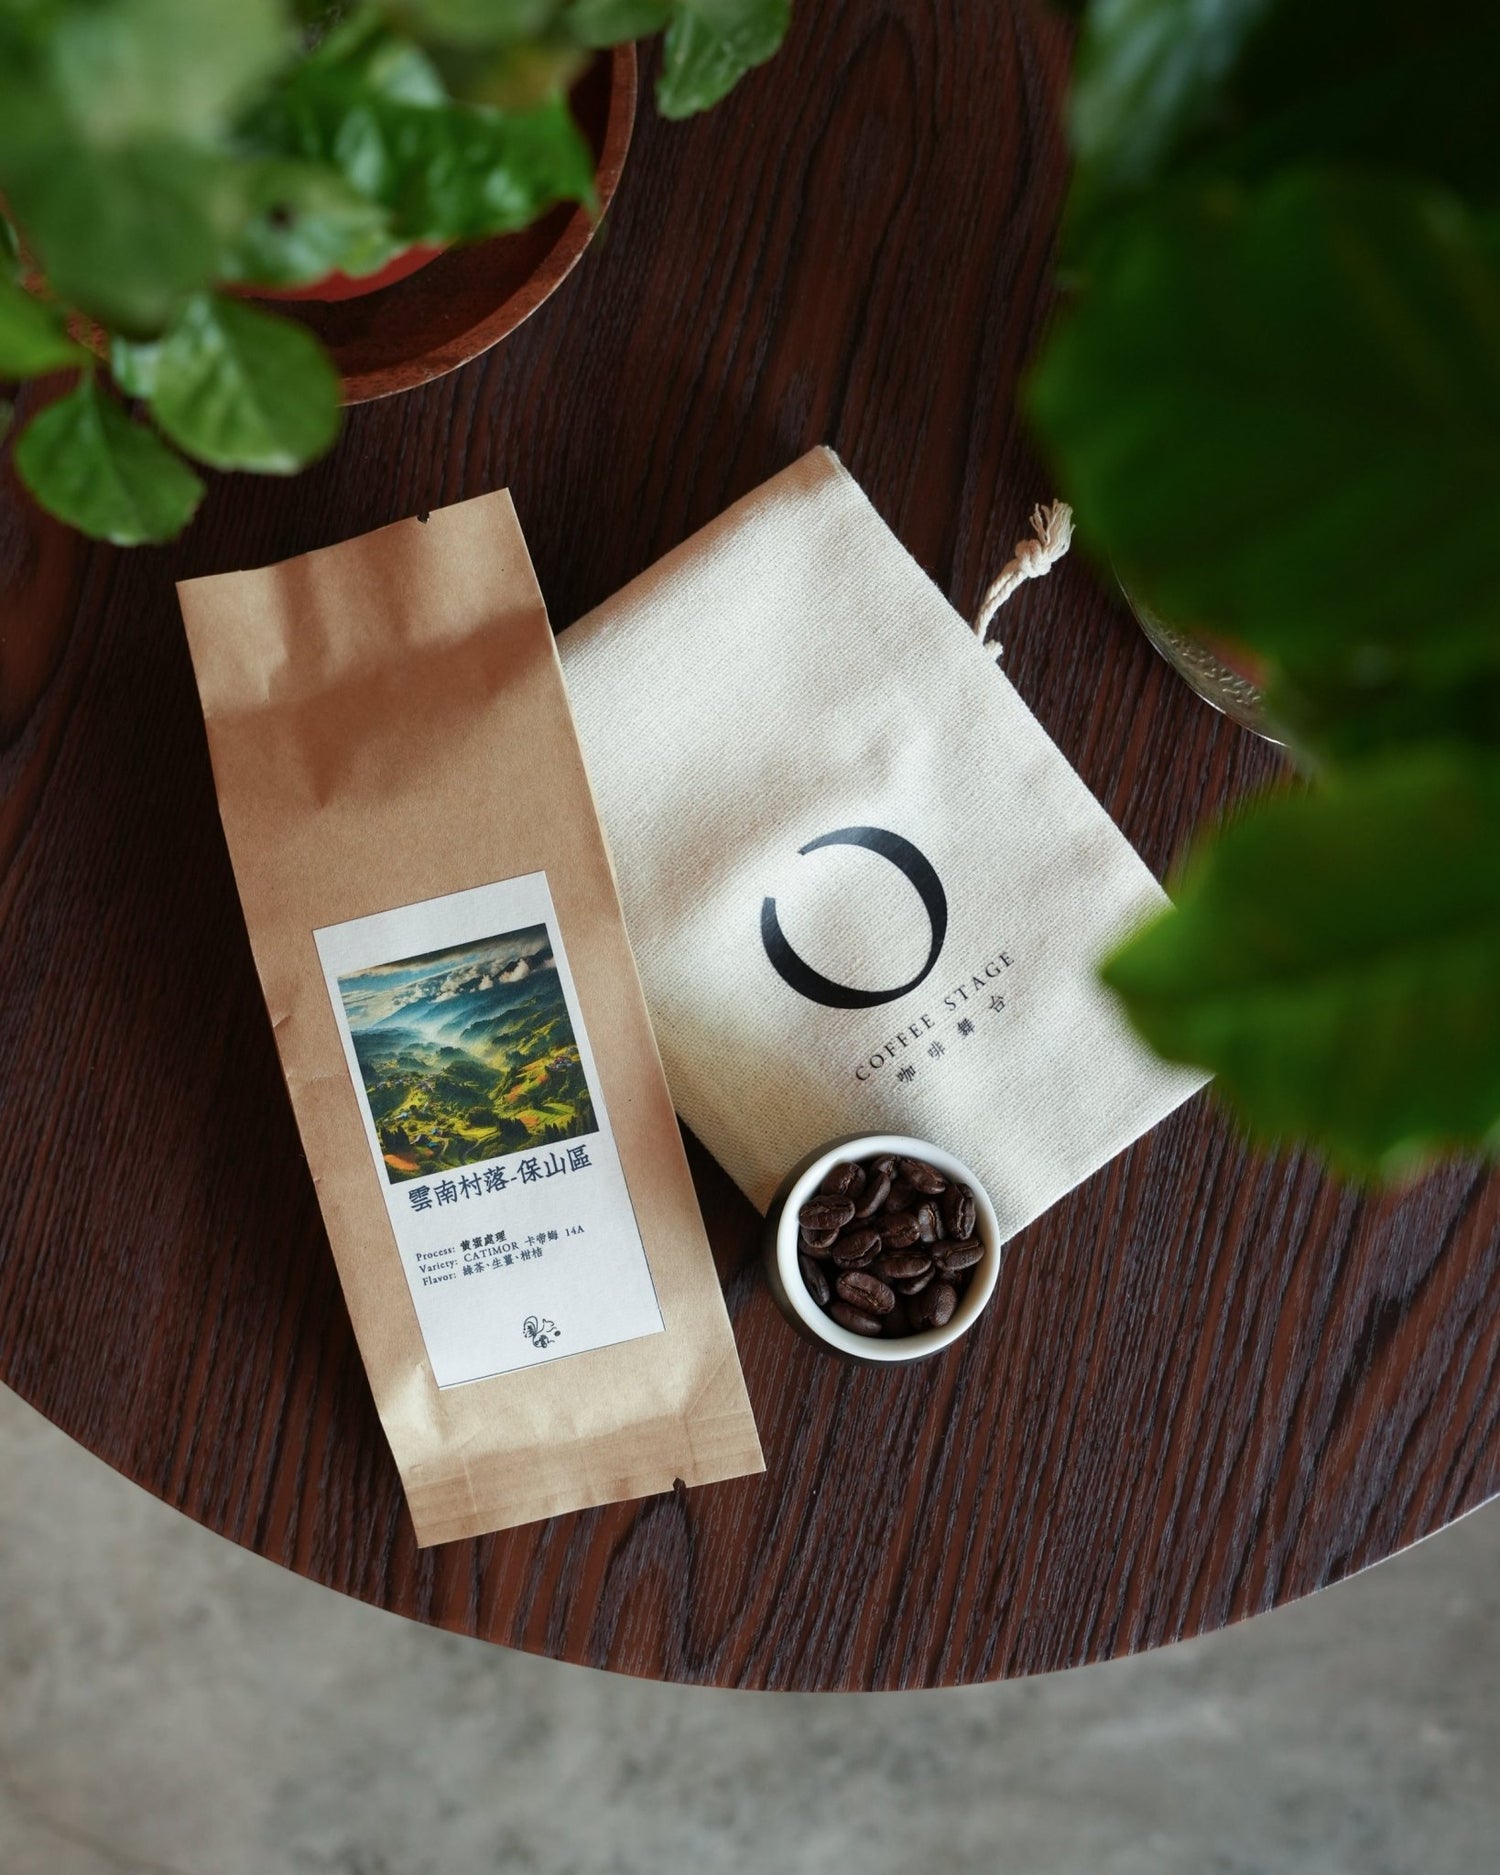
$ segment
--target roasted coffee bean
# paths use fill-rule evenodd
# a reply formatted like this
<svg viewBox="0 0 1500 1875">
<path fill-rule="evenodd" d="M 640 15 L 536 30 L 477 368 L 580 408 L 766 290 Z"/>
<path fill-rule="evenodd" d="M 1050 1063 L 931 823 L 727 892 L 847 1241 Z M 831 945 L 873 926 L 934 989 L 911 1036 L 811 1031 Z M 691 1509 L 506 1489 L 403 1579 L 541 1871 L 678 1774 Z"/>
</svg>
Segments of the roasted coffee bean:
<svg viewBox="0 0 1500 1875">
<path fill-rule="evenodd" d="M 920 1240 L 920 1228 L 916 1217 L 910 1210 L 896 1213 L 888 1213 L 879 1220 L 879 1232 L 886 1248 L 894 1250 L 909 1247 Z"/>
<path fill-rule="evenodd" d="M 799 1266 L 808 1295 L 833 1319 L 860 1336 L 897 1339 L 943 1327 L 950 1321 L 986 1251 L 976 1232 L 977 1206 L 973 1191 L 962 1183 L 950 1183 L 935 1166 L 911 1156 L 879 1155 L 865 1162 L 843 1159 L 827 1169 L 818 1191 L 802 1205 L 799 1215 Z"/>
<path fill-rule="evenodd" d="M 876 1258 L 872 1266 L 875 1273 L 884 1279 L 909 1279 L 930 1271 L 931 1265 L 929 1255 L 921 1248 L 890 1250 Z"/>
<path fill-rule="evenodd" d="M 840 1233 L 836 1230 L 814 1232 L 802 1227 L 799 1231 L 799 1238 L 802 1249 L 810 1255 L 827 1256 Z"/>
<path fill-rule="evenodd" d="M 838 1231 L 853 1219 L 855 1207 L 853 1200 L 839 1196 L 815 1195 L 802 1204 L 799 1214 L 799 1222 L 804 1230 L 812 1232 Z"/>
<path fill-rule="evenodd" d="M 831 1297 L 831 1290 L 825 1273 L 817 1263 L 805 1255 L 798 1255 L 799 1268 L 808 1291 L 819 1307 L 827 1307 Z"/>
<path fill-rule="evenodd" d="M 837 1293 L 846 1302 L 871 1314 L 882 1316 L 889 1313 L 894 1306 L 894 1293 L 886 1284 L 867 1272 L 855 1270 L 839 1275 L 834 1285 Z"/>
<path fill-rule="evenodd" d="M 832 1319 L 852 1332 L 869 1337 L 879 1337 L 882 1332 L 881 1322 L 879 1318 L 840 1300 L 834 1300 L 828 1307 L 828 1313 Z"/>
<path fill-rule="evenodd" d="M 942 1196 L 942 1214 L 947 1236 L 956 1239 L 967 1239 L 974 1234 L 976 1218 L 976 1206 L 973 1194 L 965 1185 L 952 1184 Z"/>
<path fill-rule="evenodd" d="M 926 1162 L 908 1157 L 900 1157 L 898 1161 L 899 1172 L 920 1192 L 930 1195 L 942 1193 L 947 1188 L 947 1181 L 941 1172 Z"/>
<path fill-rule="evenodd" d="M 825 1175 L 818 1188 L 820 1194 L 837 1197 L 850 1196 L 857 1182 L 862 1187 L 864 1181 L 862 1168 L 854 1161 L 843 1161 L 832 1166 Z"/>
<path fill-rule="evenodd" d="M 872 1218 L 885 1204 L 891 1188 L 891 1175 L 889 1170 L 873 1166 L 870 1170 L 863 1193 L 856 1202 L 855 1217 L 858 1221 Z"/>
<path fill-rule="evenodd" d="M 933 1283 L 911 1302 L 911 1318 L 921 1330 L 941 1328 L 949 1322 L 957 1305 L 957 1292 L 953 1285 L 944 1280 Z"/>
<path fill-rule="evenodd" d="M 844 1268 L 859 1268 L 871 1263 L 882 1249 L 882 1237 L 877 1231 L 867 1228 L 850 1230 L 838 1238 L 828 1253 L 834 1263 Z"/>
<path fill-rule="evenodd" d="M 951 1274 L 968 1269 L 980 1261 L 984 1253 L 984 1247 L 981 1241 L 972 1237 L 961 1241 L 934 1246 L 934 1262 L 941 1271 Z"/>
</svg>

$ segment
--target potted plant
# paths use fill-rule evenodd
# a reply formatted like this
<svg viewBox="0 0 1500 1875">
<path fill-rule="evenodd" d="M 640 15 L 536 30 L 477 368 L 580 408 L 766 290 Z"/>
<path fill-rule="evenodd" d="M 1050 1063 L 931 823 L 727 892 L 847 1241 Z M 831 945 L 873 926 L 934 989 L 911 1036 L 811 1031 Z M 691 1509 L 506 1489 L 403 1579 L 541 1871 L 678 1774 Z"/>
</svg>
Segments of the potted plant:
<svg viewBox="0 0 1500 1875">
<path fill-rule="evenodd" d="M 1500 1138 L 1500 192 L 1493 94 L 1500 28 L 1494 7 L 1460 0 L 1438 12 L 1376 0 L 1096 0 L 1084 10 L 1070 113 L 1076 164 L 1063 241 L 1067 301 L 1029 380 L 1029 409 L 1076 511 L 1081 535 L 1156 615 L 1258 660 L 1270 719 L 1315 779 L 1254 801 L 1197 846 L 1177 884 L 1177 905 L 1109 960 L 1104 974 L 1144 1036 L 1165 1056 L 1215 1070 L 1220 1092 L 1260 1139 L 1312 1142 L 1342 1167 L 1398 1173 L 1446 1150 L 1495 1150 Z"/>
<path fill-rule="evenodd" d="M 333 297 L 389 285 L 448 247 L 522 230 L 560 201 L 595 208 L 594 156 L 569 105 L 569 88 L 600 51 L 658 31 L 665 35 L 657 102 L 672 117 L 707 108 L 779 45 L 791 0 L 55 0 L 43 6 L 0 1 L 0 380 L 72 373 L 72 384 L 21 428 L 12 445 L 16 473 L 38 503 L 82 531 L 123 545 L 168 539 L 190 520 L 204 489 L 194 466 L 291 474 L 328 448 L 339 428 L 340 382 L 322 344 L 302 325 L 248 297 Z"/>
</svg>

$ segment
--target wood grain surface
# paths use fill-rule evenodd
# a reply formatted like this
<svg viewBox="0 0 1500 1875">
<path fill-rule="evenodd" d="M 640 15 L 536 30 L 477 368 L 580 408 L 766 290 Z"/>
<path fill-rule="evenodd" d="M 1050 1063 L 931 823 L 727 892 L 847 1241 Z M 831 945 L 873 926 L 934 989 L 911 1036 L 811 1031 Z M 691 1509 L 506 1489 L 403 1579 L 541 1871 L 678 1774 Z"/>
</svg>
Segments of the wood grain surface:
<svg viewBox="0 0 1500 1875">
<path fill-rule="evenodd" d="M 901 1373 L 852 1368 L 817 1354 L 777 1316 L 758 1266 L 758 1219 L 702 1152 L 693 1161 L 770 1466 L 764 1478 L 609 1508 L 419 1555 L 372 1409 L 275 1059 L 221 835 L 172 578 L 274 560 L 500 484 L 512 489 L 556 623 L 566 624 L 808 446 L 831 441 L 920 562 L 966 612 L 1049 487 L 1014 414 L 1018 377 L 1049 312 L 1049 257 L 1065 173 L 1057 125 L 1070 47 L 1041 5 L 928 0 L 803 0 L 785 54 L 706 119 L 666 125 L 646 105 L 612 214 L 568 284 L 498 350 L 417 393 L 355 409 L 331 458 L 293 483 L 221 477 L 191 531 L 171 550 L 123 554 L 76 543 L 10 498 L 0 516 L 4 617 L 0 651 L 0 1088 L 7 1162 L 0 1190 L 0 1376 L 123 1473 L 222 1533 L 326 1584 L 431 1623 L 573 1660 L 677 1680 L 778 1688 L 910 1687 L 1037 1672 L 1174 1640 L 1301 1595 L 1423 1536 L 1500 1489 L 1500 1182 L 1460 1165 L 1385 1197 L 1339 1188 L 1302 1159 L 1252 1159 L 1201 1097 L 1014 1241 L 991 1312 L 951 1356 Z M 1205 709 L 1152 653 L 1111 590 L 1076 557 L 1011 604 L 1006 667 L 1042 720 L 1152 865 L 1162 871 L 1197 821 L 1278 772 L 1273 752 Z"/>
</svg>

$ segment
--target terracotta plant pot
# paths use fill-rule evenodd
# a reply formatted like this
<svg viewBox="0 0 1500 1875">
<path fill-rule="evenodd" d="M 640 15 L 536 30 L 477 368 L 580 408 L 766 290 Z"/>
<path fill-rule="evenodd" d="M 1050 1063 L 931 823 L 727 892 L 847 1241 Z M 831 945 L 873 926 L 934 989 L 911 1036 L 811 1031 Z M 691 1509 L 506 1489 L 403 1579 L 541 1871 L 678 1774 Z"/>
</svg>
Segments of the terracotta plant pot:
<svg viewBox="0 0 1500 1875">
<path fill-rule="evenodd" d="M 570 102 L 596 157 L 597 213 L 562 203 L 526 230 L 443 251 L 412 249 L 365 282 L 349 281 L 350 293 L 319 291 L 318 297 L 256 296 L 315 332 L 329 350 L 342 378 L 345 404 L 355 404 L 416 387 L 467 363 L 509 334 L 550 296 L 580 259 L 615 193 L 630 142 L 638 91 L 635 46 L 626 44 L 600 55 L 573 87 Z"/>
</svg>

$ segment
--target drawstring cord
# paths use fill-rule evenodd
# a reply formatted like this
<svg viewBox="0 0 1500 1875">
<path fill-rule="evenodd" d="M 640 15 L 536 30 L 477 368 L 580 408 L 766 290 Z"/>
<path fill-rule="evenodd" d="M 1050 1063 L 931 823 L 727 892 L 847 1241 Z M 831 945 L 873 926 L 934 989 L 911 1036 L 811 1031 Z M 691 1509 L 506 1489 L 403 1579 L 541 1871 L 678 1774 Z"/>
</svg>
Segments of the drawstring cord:
<svg viewBox="0 0 1500 1875">
<path fill-rule="evenodd" d="M 1072 508 L 1063 501 L 1055 500 L 1047 504 L 1038 504 L 1033 510 L 1030 522 L 1035 535 L 1016 542 L 1011 558 L 984 594 L 973 622 L 973 629 L 983 644 L 990 644 L 994 637 L 994 622 L 1000 609 L 1023 583 L 1046 574 L 1069 550 L 1073 533 Z"/>
</svg>

